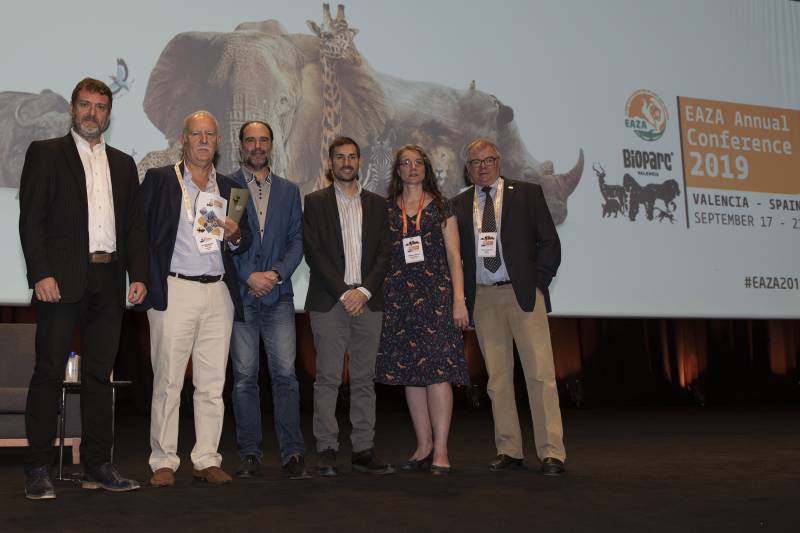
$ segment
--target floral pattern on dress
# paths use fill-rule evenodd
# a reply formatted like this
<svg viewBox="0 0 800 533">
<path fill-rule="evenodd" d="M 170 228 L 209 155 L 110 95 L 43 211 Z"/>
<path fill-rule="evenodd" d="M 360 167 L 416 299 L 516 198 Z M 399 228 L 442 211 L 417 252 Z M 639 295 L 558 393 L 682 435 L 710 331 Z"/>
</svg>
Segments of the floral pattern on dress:
<svg viewBox="0 0 800 533">
<path fill-rule="evenodd" d="M 403 236 L 402 210 L 393 202 L 389 202 L 388 211 L 391 240 L 391 255 L 390 266 L 383 286 L 384 298 L 383 324 L 376 365 L 376 382 L 393 385 L 422 386 L 445 382 L 465 385 L 470 383 L 465 357 L 462 330 L 453 324 L 453 293 L 441 223 L 453 213 L 448 201 L 444 203 L 444 218 L 433 201 L 423 208 L 419 234 L 415 229 L 416 217 L 408 217 L 408 237 L 418 235 L 422 237 L 424 261 L 406 264 L 403 249 Z"/>
</svg>

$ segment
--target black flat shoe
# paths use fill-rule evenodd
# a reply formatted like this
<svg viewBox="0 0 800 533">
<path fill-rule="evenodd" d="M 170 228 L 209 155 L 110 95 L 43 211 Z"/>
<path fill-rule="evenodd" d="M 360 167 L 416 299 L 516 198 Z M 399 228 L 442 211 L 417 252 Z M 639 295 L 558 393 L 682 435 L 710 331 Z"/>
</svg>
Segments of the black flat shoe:
<svg viewBox="0 0 800 533">
<path fill-rule="evenodd" d="M 427 457 L 420 460 L 414 459 L 409 460 L 401 464 L 399 467 L 400 470 L 406 472 L 411 472 L 426 471 L 431 470 L 432 466 L 433 456 L 433 450 Z"/>
<path fill-rule="evenodd" d="M 432 475 L 439 475 L 437 476 L 445 475 L 449 475 L 451 472 L 451 466 L 441 466 L 432 464 L 430 467 L 430 471 Z"/>
</svg>

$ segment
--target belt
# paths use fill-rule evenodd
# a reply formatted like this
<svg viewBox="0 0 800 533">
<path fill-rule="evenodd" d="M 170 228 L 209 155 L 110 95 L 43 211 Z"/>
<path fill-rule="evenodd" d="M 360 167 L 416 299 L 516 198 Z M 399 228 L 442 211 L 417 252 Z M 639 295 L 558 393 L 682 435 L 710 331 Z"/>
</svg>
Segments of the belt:
<svg viewBox="0 0 800 533">
<path fill-rule="evenodd" d="M 99 252 L 91 252 L 89 255 L 89 262 L 97 264 L 105 264 L 113 262 L 117 259 L 117 252 Z"/>
<path fill-rule="evenodd" d="M 178 273 L 173 272 L 169 272 L 169 276 L 176 277 L 180 279 L 202 283 L 207 284 L 217 282 L 223 279 L 224 275 L 203 275 L 195 276 L 185 275 Z"/>
<path fill-rule="evenodd" d="M 501 281 L 489 284 L 481 285 L 486 287 L 499 286 L 507 285 L 512 283 L 511 280 L 503 280 L 505 281 Z"/>
</svg>

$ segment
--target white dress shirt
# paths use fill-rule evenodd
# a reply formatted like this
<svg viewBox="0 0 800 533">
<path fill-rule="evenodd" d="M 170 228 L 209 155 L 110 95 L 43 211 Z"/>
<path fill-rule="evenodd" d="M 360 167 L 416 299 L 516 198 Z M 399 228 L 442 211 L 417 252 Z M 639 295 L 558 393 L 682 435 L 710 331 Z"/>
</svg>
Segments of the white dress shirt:
<svg viewBox="0 0 800 533">
<path fill-rule="evenodd" d="M 101 137 L 101 141 L 93 147 L 72 128 L 71 133 L 75 141 L 85 174 L 88 212 L 89 252 L 116 252 L 116 232 L 112 188 L 109 168 L 104 137 Z"/>
<path fill-rule="evenodd" d="M 350 197 L 334 182 L 335 195 L 337 204 L 341 228 L 345 259 L 345 269 L 344 282 L 348 285 L 360 285 L 362 281 L 361 265 L 362 251 L 362 223 L 363 219 L 361 199 L 362 186 L 356 182 L 357 192 Z M 356 287 L 370 299 L 371 295 L 370 291 L 363 287 Z"/>
</svg>

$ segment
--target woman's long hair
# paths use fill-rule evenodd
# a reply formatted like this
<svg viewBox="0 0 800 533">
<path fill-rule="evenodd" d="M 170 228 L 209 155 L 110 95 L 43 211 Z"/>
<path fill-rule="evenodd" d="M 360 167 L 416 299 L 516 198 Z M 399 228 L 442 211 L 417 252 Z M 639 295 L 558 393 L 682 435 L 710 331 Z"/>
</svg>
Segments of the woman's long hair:
<svg viewBox="0 0 800 533">
<path fill-rule="evenodd" d="M 403 183 L 399 174 L 402 153 L 406 151 L 413 151 L 418 153 L 424 162 L 424 177 L 422 183 L 422 189 L 433 197 L 433 201 L 444 222 L 444 199 L 438 187 L 436 177 L 429 157 L 422 147 L 412 144 L 406 144 L 396 151 L 391 178 L 388 188 L 388 198 L 395 206 L 403 191 Z"/>
</svg>

